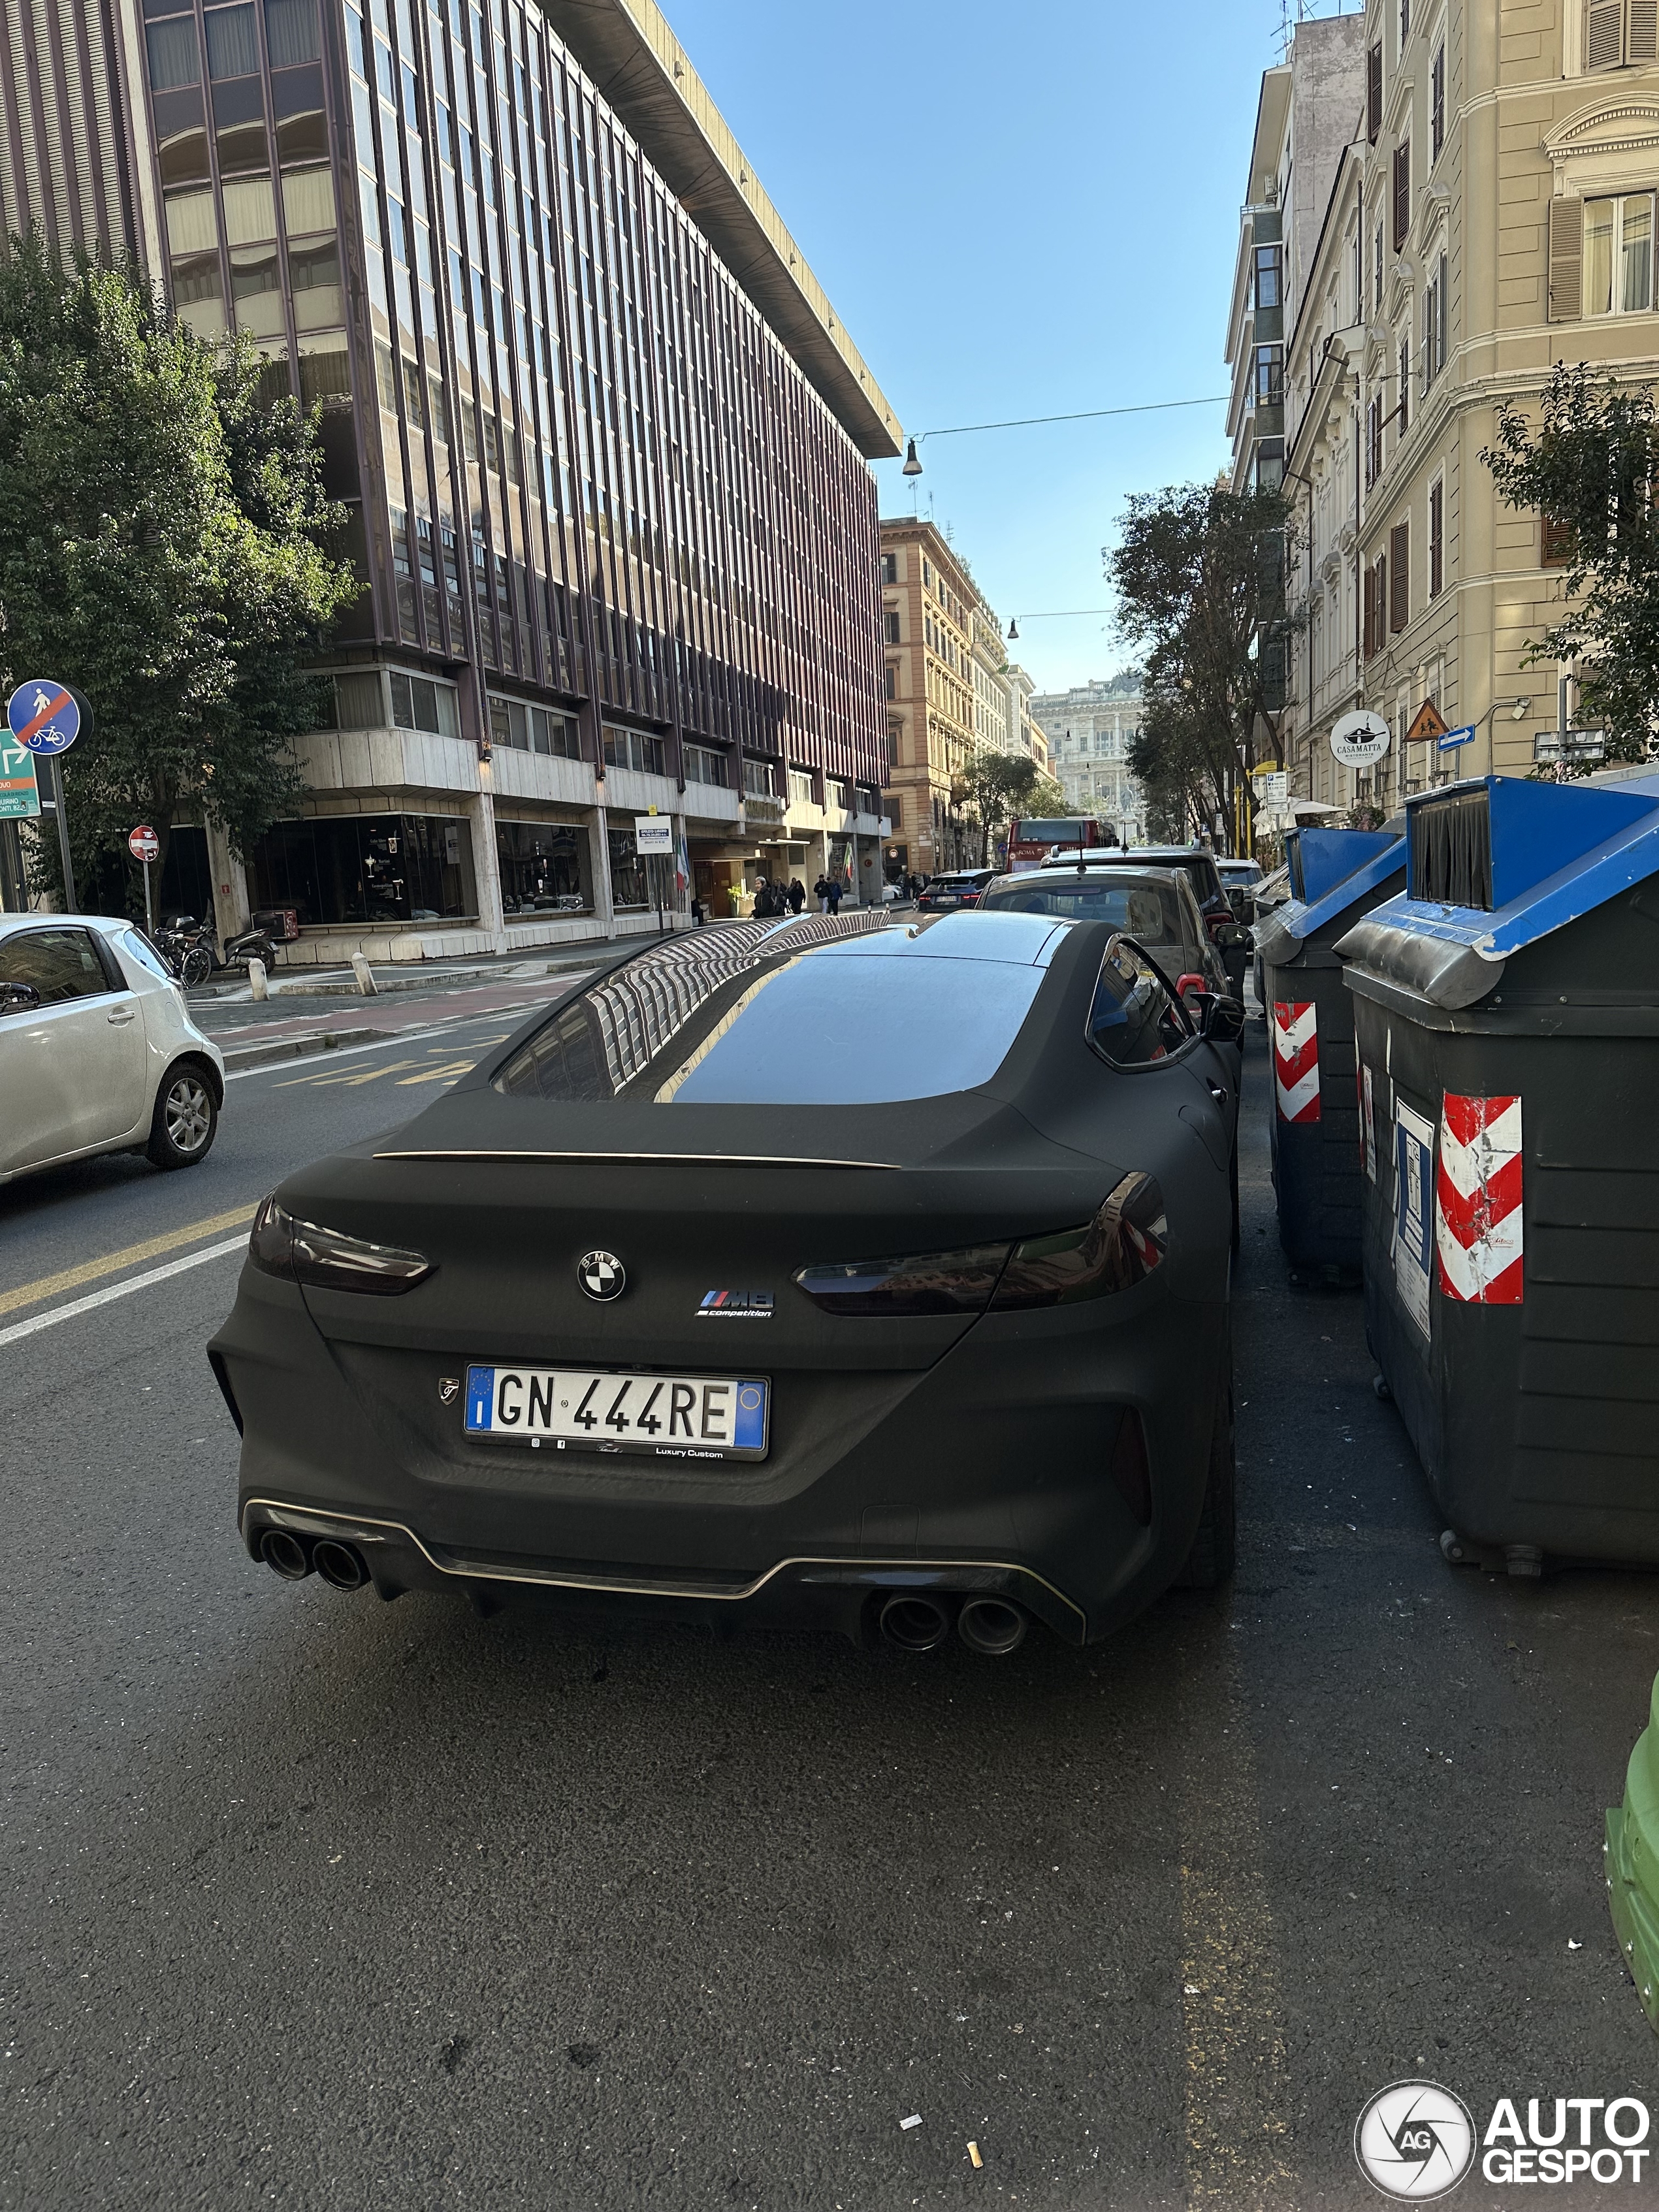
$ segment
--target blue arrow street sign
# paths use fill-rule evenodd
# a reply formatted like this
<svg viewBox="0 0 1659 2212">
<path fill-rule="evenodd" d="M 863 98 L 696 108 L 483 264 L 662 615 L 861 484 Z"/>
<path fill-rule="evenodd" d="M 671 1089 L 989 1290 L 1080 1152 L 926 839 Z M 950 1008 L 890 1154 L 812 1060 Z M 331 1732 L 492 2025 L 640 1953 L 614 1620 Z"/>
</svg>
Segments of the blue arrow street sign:
<svg viewBox="0 0 1659 2212">
<path fill-rule="evenodd" d="M 81 708 L 67 688 L 48 679 L 32 679 L 17 687 L 7 702 L 7 720 L 13 736 L 33 753 L 54 757 L 67 750 L 75 742 L 81 727 Z"/>
<path fill-rule="evenodd" d="M 1475 733 L 1474 725 L 1468 725 L 1448 731 L 1438 739 L 1437 749 L 1441 753 L 1454 750 L 1472 741 Z"/>
</svg>

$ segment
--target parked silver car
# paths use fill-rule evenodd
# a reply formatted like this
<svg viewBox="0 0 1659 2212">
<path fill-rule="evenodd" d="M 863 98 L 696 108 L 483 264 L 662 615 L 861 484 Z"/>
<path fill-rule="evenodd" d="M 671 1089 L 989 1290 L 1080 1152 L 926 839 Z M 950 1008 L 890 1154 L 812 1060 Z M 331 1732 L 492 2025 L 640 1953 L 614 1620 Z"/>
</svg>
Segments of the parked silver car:
<svg viewBox="0 0 1659 2212">
<path fill-rule="evenodd" d="M 224 1063 L 220 1049 L 190 1020 L 182 992 L 137 928 L 123 919 L 0 914 L 0 1183 L 29 1171 L 107 1152 L 143 1152 L 158 1168 L 198 1164 L 211 1148 L 224 1093 Z"/>
</svg>

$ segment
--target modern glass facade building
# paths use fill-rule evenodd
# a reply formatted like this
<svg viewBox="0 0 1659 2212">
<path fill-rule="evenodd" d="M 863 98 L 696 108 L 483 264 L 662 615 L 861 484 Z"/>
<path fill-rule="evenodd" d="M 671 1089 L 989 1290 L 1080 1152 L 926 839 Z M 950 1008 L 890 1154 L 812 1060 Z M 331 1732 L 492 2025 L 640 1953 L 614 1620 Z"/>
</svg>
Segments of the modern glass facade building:
<svg viewBox="0 0 1659 2212">
<path fill-rule="evenodd" d="M 0 194 L 6 222 L 130 244 L 167 280 L 181 314 L 204 335 L 246 331 L 268 356 L 270 386 L 323 406 L 329 487 L 347 503 L 365 591 L 330 643 L 333 726 L 305 742 L 307 819 L 272 831 L 241 881 L 216 848 L 222 906 L 290 906 L 305 930 L 299 957 L 335 957 L 340 932 L 401 933 L 405 952 L 606 933 L 654 921 L 655 886 L 633 853 L 633 817 L 653 808 L 675 817 L 690 873 L 718 910 L 730 880 L 836 867 L 876 892 L 885 749 L 875 489 L 865 459 L 898 450 L 898 425 L 650 0 L 0 0 L 11 45 Z"/>
</svg>

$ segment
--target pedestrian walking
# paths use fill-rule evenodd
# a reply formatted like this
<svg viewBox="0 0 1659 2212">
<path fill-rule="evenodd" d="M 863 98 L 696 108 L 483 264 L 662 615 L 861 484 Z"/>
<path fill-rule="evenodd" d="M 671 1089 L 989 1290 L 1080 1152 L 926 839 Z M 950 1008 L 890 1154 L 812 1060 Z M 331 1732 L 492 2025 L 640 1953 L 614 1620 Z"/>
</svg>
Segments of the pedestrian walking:
<svg viewBox="0 0 1659 2212">
<path fill-rule="evenodd" d="M 827 915 L 830 911 L 827 878 L 822 874 L 813 886 L 812 896 L 818 901 L 820 914 Z"/>
<path fill-rule="evenodd" d="M 831 875 L 825 878 L 826 900 L 824 911 L 833 916 L 838 914 L 839 907 L 844 894 L 842 883 L 838 876 Z"/>
<path fill-rule="evenodd" d="M 799 878 L 792 878 L 787 894 L 792 915 L 798 916 L 803 909 L 806 896 L 804 885 Z"/>
</svg>

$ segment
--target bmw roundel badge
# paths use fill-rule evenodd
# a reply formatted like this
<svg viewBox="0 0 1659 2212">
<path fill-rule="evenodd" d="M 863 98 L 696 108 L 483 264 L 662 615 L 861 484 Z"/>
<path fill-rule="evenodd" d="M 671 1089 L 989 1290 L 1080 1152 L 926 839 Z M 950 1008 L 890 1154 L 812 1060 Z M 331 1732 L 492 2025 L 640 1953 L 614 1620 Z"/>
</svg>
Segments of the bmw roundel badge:
<svg viewBox="0 0 1659 2212">
<path fill-rule="evenodd" d="M 611 1302 L 619 1297 L 626 1288 L 626 1272 L 620 1260 L 608 1251 L 595 1249 L 586 1253 L 577 1264 L 578 1282 L 586 1296 L 599 1302 Z"/>
</svg>

